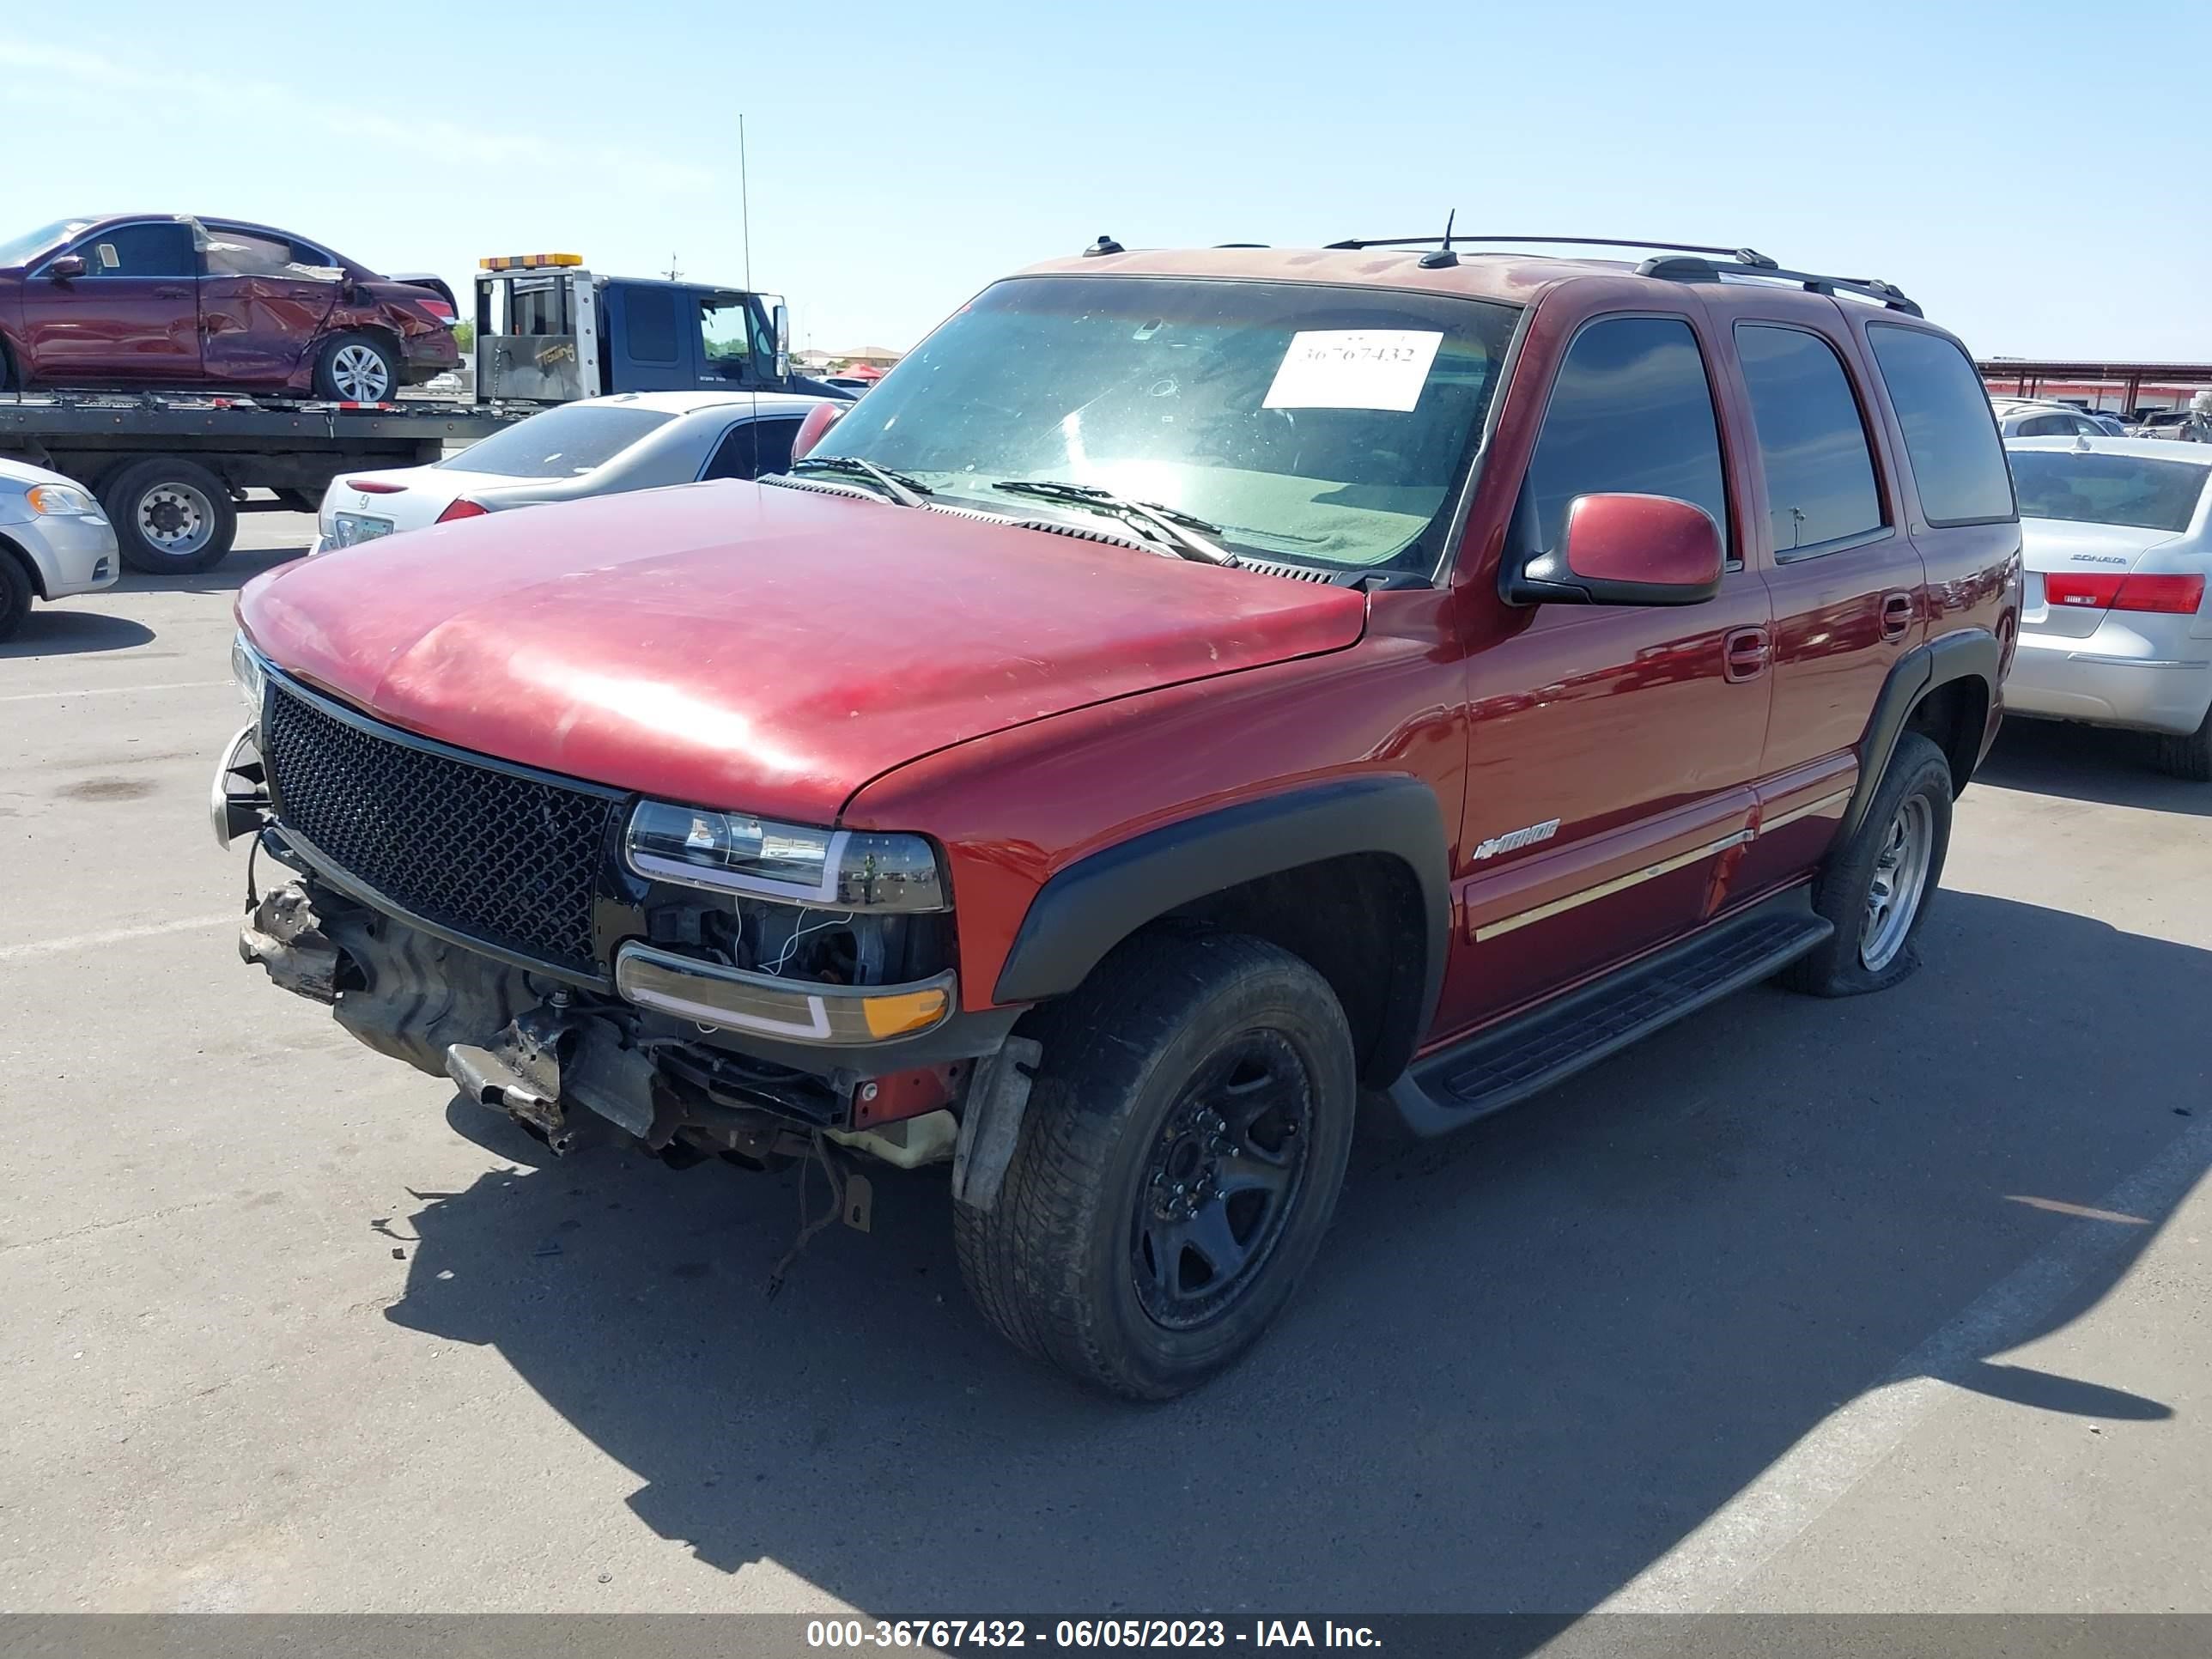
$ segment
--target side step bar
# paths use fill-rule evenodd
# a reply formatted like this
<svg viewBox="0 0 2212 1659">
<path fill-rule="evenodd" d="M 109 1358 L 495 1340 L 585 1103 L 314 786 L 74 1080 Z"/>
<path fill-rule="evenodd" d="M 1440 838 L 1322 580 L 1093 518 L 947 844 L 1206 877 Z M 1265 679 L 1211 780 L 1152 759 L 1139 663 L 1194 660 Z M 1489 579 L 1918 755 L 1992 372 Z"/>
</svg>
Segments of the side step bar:
<svg viewBox="0 0 2212 1659">
<path fill-rule="evenodd" d="M 1387 1098 L 1406 1131 L 1419 1138 L 1444 1133 L 1532 1096 L 1692 1012 L 1769 976 L 1831 937 L 1833 925 L 1811 909 L 1810 888 L 1800 886 L 1634 963 L 1562 999 L 1478 1033 L 1451 1049 L 1418 1060 L 1389 1087 Z"/>
</svg>

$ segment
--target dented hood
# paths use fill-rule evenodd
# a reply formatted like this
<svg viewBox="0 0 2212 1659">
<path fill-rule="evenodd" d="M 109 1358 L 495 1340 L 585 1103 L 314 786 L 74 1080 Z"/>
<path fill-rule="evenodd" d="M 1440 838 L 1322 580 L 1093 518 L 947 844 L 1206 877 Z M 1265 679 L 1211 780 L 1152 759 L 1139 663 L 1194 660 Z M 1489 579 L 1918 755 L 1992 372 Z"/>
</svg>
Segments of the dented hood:
<svg viewBox="0 0 2212 1659">
<path fill-rule="evenodd" d="M 1364 626 L 1364 596 L 1340 586 L 1200 565 L 1114 544 L 813 491 L 727 481 L 514 511 L 410 532 L 298 562 L 256 580 L 240 597 L 239 618 L 257 647 L 279 668 L 394 726 L 475 751 L 679 801 L 828 823 L 862 783 L 917 756 L 1029 720 L 1132 693 L 1352 645 Z"/>
</svg>

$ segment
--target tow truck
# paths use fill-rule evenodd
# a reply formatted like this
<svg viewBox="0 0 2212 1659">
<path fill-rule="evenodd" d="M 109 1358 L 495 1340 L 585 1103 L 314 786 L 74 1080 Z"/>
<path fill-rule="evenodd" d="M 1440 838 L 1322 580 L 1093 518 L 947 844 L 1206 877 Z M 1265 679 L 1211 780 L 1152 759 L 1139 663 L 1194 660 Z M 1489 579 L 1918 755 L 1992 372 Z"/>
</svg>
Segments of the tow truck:
<svg viewBox="0 0 2212 1659">
<path fill-rule="evenodd" d="M 553 404 L 608 392 L 739 386 L 767 392 L 799 391 L 850 399 L 851 392 L 792 373 L 788 309 L 778 295 L 702 283 L 594 276 L 573 252 L 483 258 L 475 281 L 476 380 L 470 396 L 440 397 L 433 386 L 390 403 L 369 404 L 278 398 L 211 389 L 129 392 L 60 389 L 0 396 L 0 455 L 59 471 L 93 489 L 112 522 L 124 562 L 148 574 L 192 574 L 213 568 L 231 550 L 240 510 L 313 510 L 331 479 L 349 471 L 422 465 Z"/>
</svg>

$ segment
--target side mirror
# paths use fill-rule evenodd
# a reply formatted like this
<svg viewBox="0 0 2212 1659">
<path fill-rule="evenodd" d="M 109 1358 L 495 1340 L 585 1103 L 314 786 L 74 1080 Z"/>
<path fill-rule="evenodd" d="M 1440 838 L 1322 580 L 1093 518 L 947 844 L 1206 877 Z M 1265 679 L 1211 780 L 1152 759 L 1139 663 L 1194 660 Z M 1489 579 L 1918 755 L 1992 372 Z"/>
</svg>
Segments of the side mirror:
<svg viewBox="0 0 2212 1659">
<path fill-rule="evenodd" d="M 51 261 L 45 268 L 44 275 L 52 280 L 64 281 L 82 277 L 87 270 L 86 262 L 82 256 L 74 253 L 63 255 Z"/>
<path fill-rule="evenodd" d="M 779 302 L 773 310 L 773 325 L 775 338 L 775 376 L 779 382 L 787 379 L 790 374 L 790 322 L 788 307 Z"/>
<path fill-rule="evenodd" d="M 852 404 L 840 402 L 825 402 L 814 406 L 803 420 L 793 441 L 792 453 L 794 463 L 812 450 L 830 428 L 850 410 Z"/>
<path fill-rule="evenodd" d="M 1569 503 L 1558 549 L 1531 556 L 1504 585 L 1504 598 L 1516 605 L 1556 603 L 1615 605 L 1683 605 L 1705 602 L 1717 596 L 1724 565 L 1718 526 L 1704 509 L 1680 499 L 1642 494 L 1609 493 L 1579 495 Z"/>
</svg>

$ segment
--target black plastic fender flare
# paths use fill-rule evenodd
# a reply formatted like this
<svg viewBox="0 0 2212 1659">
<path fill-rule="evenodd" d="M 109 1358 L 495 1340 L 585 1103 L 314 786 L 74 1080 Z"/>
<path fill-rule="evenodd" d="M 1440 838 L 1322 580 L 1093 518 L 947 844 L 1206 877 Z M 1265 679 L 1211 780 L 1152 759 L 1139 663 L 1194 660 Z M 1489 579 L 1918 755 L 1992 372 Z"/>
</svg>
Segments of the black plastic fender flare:
<svg viewBox="0 0 2212 1659">
<path fill-rule="evenodd" d="M 1449 838 L 1435 793 L 1426 783 L 1407 776 L 1364 775 L 1312 785 L 1215 810 L 1157 829 L 1086 857 L 1048 878 L 1030 905 L 997 980 L 994 1000 L 1000 1004 L 1035 1002 L 1075 990 L 1108 952 L 1137 929 L 1179 907 L 1248 880 L 1348 854 L 1378 854 L 1397 858 L 1412 872 L 1423 901 L 1425 952 L 1422 1000 L 1413 1030 L 1425 1031 L 1440 994 L 1451 933 Z"/>
<path fill-rule="evenodd" d="M 1999 683 L 2002 647 L 1996 635 L 1986 629 L 1963 629 L 1927 641 L 1904 653 L 1891 668 L 1859 748 L 1860 775 L 1838 835 L 1838 846 L 1847 842 L 1859 828 L 1897 744 L 1914 709 L 1928 693 L 1944 684 L 1966 678 L 1981 678 L 1994 707 Z"/>
</svg>

